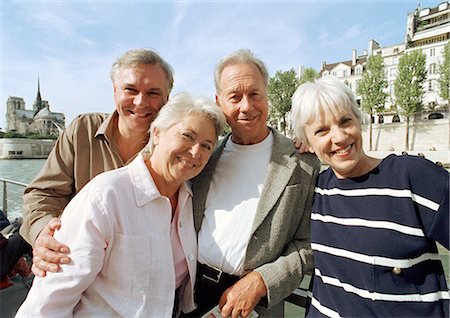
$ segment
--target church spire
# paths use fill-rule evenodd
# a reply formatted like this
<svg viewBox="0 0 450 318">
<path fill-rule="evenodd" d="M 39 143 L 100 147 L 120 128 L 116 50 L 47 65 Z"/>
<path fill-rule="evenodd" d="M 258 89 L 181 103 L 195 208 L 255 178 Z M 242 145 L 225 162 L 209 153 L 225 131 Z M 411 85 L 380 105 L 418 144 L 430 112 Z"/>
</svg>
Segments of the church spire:
<svg viewBox="0 0 450 318">
<path fill-rule="evenodd" d="M 33 108 L 35 112 L 35 114 L 40 111 L 43 107 L 43 105 L 40 90 L 40 82 L 39 73 L 38 76 L 38 87 L 36 99 L 33 105 Z"/>
</svg>

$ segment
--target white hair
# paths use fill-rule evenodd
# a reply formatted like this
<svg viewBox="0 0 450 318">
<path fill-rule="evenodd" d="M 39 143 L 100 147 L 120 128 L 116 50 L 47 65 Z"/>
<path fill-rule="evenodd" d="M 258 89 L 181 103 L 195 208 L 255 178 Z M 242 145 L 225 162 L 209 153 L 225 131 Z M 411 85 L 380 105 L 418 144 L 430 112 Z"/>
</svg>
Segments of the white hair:
<svg viewBox="0 0 450 318">
<path fill-rule="evenodd" d="M 353 93 L 350 88 L 338 79 L 332 76 L 325 76 L 314 81 L 305 83 L 298 87 L 292 98 L 292 116 L 295 135 L 309 146 L 305 133 L 305 125 L 309 124 L 318 116 L 325 113 L 330 113 L 334 116 L 347 112 L 352 112 L 357 118 L 360 125 L 362 124 L 362 117 Z"/>
<path fill-rule="evenodd" d="M 150 137 L 148 146 L 148 150 L 151 154 L 155 146 L 153 137 L 151 132 L 156 128 L 160 131 L 164 131 L 176 124 L 180 122 L 186 117 L 190 115 L 199 115 L 211 120 L 214 126 L 216 134 L 216 141 L 223 131 L 226 120 L 222 111 L 211 99 L 203 98 L 204 97 L 193 98 L 189 93 L 179 93 L 169 99 L 167 103 L 162 107 L 157 116 L 150 126 Z"/>
</svg>

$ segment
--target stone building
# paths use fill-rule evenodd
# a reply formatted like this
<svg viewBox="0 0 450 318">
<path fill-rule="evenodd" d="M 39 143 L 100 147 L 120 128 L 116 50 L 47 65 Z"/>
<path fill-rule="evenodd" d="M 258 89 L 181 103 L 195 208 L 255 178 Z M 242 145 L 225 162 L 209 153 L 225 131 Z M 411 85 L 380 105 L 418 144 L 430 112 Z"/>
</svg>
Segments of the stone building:
<svg viewBox="0 0 450 318">
<path fill-rule="evenodd" d="M 58 135 L 65 129 L 65 115 L 62 113 L 51 112 L 49 102 L 41 99 L 40 84 L 38 78 L 38 89 L 36 99 L 33 104 L 33 109 L 31 110 L 25 109 L 25 103 L 24 99 L 20 97 L 10 96 L 7 101 L 6 124 L 6 132 L 16 132 L 21 134 L 32 133 L 43 135 Z"/>
<path fill-rule="evenodd" d="M 445 110 L 447 102 L 440 97 L 438 80 L 439 76 L 439 64 L 442 60 L 444 46 L 450 41 L 450 2 L 446 1 L 433 8 L 418 8 L 413 12 L 409 13 L 407 18 L 405 38 L 403 43 L 386 46 L 382 46 L 373 39 L 369 40 L 367 49 L 360 56 L 353 48 L 351 59 L 328 64 L 323 61 L 320 76 L 334 75 L 351 87 L 358 101 L 361 99 L 356 93 L 357 88 L 369 56 L 374 55 L 379 55 L 383 56 L 386 78 L 388 85 L 387 92 L 389 96 L 385 106 L 385 110 L 374 118 L 374 122 L 393 122 L 400 121 L 400 117 L 397 113 L 394 106 L 395 102 L 394 85 L 398 69 L 398 63 L 401 56 L 414 50 L 421 49 L 426 56 L 426 67 L 428 74 L 425 84 L 423 102 L 425 109 L 423 113 L 418 116 L 423 119 L 442 118 L 447 116 Z"/>
</svg>

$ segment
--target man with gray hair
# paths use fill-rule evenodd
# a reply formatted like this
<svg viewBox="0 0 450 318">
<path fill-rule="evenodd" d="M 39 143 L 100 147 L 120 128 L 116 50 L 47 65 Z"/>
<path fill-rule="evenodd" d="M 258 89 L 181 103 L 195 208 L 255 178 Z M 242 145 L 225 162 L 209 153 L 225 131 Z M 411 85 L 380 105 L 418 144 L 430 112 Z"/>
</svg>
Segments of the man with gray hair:
<svg viewBox="0 0 450 318">
<path fill-rule="evenodd" d="M 312 261 L 310 251 L 310 211 L 316 178 L 320 169 L 319 159 L 310 153 L 299 155 L 292 141 L 274 130 L 267 127 L 268 107 L 267 87 L 268 73 L 264 63 L 248 50 L 239 50 L 219 61 L 215 73 L 216 101 L 223 111 L 232 130 L 220 143 L 203 172 L 193 180 L 193 202 L 195 227 L 198 233 L 199 261 L 196 294 L 197 310 L 189 316 L 200 316 L 219 303 L 223 317 L 247 317 L 255 309 L 261 317 L 279 317 L 284 315 L 284 299 L 299 286 L 304 274 L 312 269 Z"/>
<path fill-rule="evenodd" d="M 111 76 L 114 92 L 115 111 L 110 115 L 95 113 L 79 115 L 61 135 L 39 174 L 25 190 L 23 210 L 24 220 L 19 233 L 34 247 L 33 272 L 39 276 L 45 276 L 45 270 L 55 272 L 59 270 L 58 264 L 69 262 L 68 247 L 58 242 L 53 238 L 53 234 L 60 226 L 58 218 L 65 207 L 76 193 L 94 177 L 103 172 L 121 167 L 129 163 L 148 142 L 150 125 L 163 105 L 167 102 L 173 83 L 173 71 L 170 65 L 153 50 L 145 49 L 134 49 L 126 52 L 112 65 Z"/>
</svg>

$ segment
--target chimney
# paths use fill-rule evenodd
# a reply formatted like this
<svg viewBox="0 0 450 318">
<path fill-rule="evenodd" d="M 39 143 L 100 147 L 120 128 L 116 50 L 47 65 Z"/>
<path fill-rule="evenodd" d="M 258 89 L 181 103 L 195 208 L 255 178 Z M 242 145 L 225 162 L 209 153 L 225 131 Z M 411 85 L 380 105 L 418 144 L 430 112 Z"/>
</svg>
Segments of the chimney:
<svg viewBox="0 0 450 318">
<path fill-rule="evenodd" d="M 357 53 L 356 49 L 353 49 L 352 52 L 352 66 L 355 66 L 356 64 L 356 57 Z"/>
</svg>

